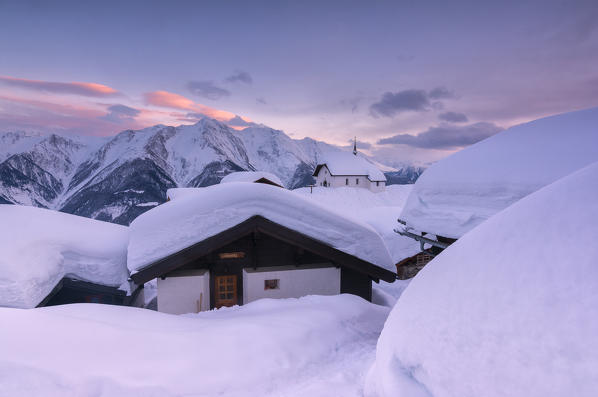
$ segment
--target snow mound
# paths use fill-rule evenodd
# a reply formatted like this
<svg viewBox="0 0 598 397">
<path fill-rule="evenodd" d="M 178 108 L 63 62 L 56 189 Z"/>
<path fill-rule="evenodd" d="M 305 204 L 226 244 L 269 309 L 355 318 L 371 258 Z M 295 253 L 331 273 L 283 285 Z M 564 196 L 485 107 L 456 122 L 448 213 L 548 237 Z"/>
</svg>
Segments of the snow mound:
<svg viewBox="0 0 598 397">
<path fill-rule="evenodd" d="M 376 339 L 390 309 L 372 304 L 356 296 L 344 294 L 335 296 L 310 296 L 297 299 L 265 299 L 245 305 L 185 316 L 175 316 L 143 309 L 105 305 L 81 304 L 58 306 L 32 310 L 0 309 L 0 324 L 11 324 L 0 328 L 0 394 L 13 397 L 24 396 L 256 396 L 330 396 L 330 389 L 343 396 L 359 396 L 363 383 L 364 367 L 371 363 Z"/>
<path fill-rule="evenodd" d="M 128 275 L 126 264 L 126 254 L 128 239 L 128 227 L 94 220 L 55 211 L 32 207 L 13 205 L 0 205 L 0 218 L 2 222 L 0 229 L 0 306 L 31 308 L 40 303 L 64 276 L 71 276 L 78 279 L 108 286 L 120 286 L 126 282 Z"/>
<path fill-rule="evenodd" d="M 452 238 L 459 237 L 496 213 L 536 190 L 598 160 L 598 107 L 586 110 L 553 116 L 516 126 L 456 153 L 436 163 L 426 170 L 417 181 L 400 217 L 415 229 Z"/>
<path fill-rule="evenodd" d="M 294 189 L 293 192 L 298 194 L 344 216 L 350 216 L 368 224 L 375 229 L 385 242 L 394 264 L 404 259 L 420 252 L 420 246 L 418 242 L 410 238 L 402 236 L 394 232 L 397 225 L 397 220 L 412 189 L 413 185 L 389 185 L 384 191 L 374 193 L 367 189 L 349 187 L 329 188 L 319 187 Z M 396 266 L 388 270 L 396 271 Z"/>
<path fill-rule="evenodd" d="M 326 164 L 332 175 L 362 175 L 367 176 L 370 181 L 386 181 L 386 178 L 378 166 L 361 155 L 357 155 L 347 152 L 330 152 L 325 155 L 322 162 L 319 164 Z"/>
<path fill-rule="evenodd" d="M 267 179 L 281 186 L 285 186 L 284 185 L 281 180 L 275 175 L 271 173 L 262 171 L 243 171 L 231 173 L 225 176 L 219 183 L 244 182 L 255 182 L 263 178 Z"/>
<path fill-rule="evenodd" d="M 128 268 L 134 273 L 152 262 L 174 253 L 235 226 L 252 217 L 258 215 L 327 244 L 337 249 L 387 269 L 391 269 L 393 264 L 383 240 L 371 226 L 350 217 L 344 217 L 290 191 L 269 185 L 244 183 L 226 183 L 193 190 L 177 198 L 150 210 L 136 218 L 130 226 L 131 235 L 128 250 Z"/>
<path fill-rule="evenodd" d="M 376 362 L 368 378 L 369 395 L 388 396 L 525 396 L 530 397 L 595 396 L 598 389 L 598 249 L 598 162 L 589 166 L 534 193 L 496 215 L 460 239 L 427 265 L 410 284 L 390 314 L 378 344 Z"/>
</svg>

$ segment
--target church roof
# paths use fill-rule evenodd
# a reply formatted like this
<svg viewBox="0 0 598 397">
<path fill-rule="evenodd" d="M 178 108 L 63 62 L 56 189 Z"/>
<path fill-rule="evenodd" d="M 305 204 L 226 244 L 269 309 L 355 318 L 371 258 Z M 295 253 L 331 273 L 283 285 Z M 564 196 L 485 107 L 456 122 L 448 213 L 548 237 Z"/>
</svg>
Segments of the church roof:
<svg viewBox="0 0 598 397">
<path fill-rule="evenodd" d="M 386 178 L 381 170 L 374 164 L 362 156 L 346 152 L 340 152 L 338 153 L 331 153 L 326 156 L 323 161 L 318 164 L 314 172 L 313 176 L 317 176 L 324 165 L 325 165 L 333 176 L 367 176 L 370 181 L 386 181 Z"/>
</svg>

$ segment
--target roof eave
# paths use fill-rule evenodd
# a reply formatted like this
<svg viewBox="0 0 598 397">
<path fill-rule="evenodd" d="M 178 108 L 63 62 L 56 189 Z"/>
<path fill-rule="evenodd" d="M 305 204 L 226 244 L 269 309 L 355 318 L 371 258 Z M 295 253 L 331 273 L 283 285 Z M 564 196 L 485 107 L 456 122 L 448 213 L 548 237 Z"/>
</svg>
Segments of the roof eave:
<svg viewBox="0 0 598 397">
<path fill-rule="evenodd" d="M 269 220 L 261 216 L 256 215 L 233 227 L 207 238 L 184 249 L 157 260 L 144 266 L 131 276 L 132 280 L 138 284 L 142 284 L 177 268 L 197 258 L 208 254 L 250 233 L 257 231 L 271 236 L 287 243 L 300 246 L 336 263 L 367 275 L 374 279 L 379 279 L 389 282 L 395 282 L 396 274 L 379 266 L 337 249 L 323 242 Z"/>
</svg>

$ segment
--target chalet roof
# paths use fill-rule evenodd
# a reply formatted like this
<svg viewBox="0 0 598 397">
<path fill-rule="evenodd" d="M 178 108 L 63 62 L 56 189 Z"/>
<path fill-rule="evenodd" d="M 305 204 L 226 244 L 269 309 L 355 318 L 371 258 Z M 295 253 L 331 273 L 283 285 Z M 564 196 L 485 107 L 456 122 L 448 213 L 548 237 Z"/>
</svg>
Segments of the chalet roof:
<svg viewBox="0 0 598 397">
<path fill-rule="evenodd" d="M 557 115 L 518 125 L 468 147 L 435 163 L 425 171 L 415 184 L 400 217 L 409 228 L 451 238 L 459 238 L 495 214 L 535 191 L 593 162 L 598 160 L 598 107 L 590 109 Z"/>
<path fill-rule="evenodd" d="M 220 181 L 220 183 L 241 182 L 266 183 L 272 184 L 280 187 L 284 186 L 280 178 L 273 174 L 268 172 L 260 171 L 242 171 L 238 172 L 234 172 L 227 175 Z"/>
<path fill-rule="evenodd" d="M 128 227 L 81 217 L 51 210 L 19 205 L 0 205 L 0 217 L 2 225 L 0 232 L 0 306 L 31 308 L 39 304 L 56 286 L 65 276 L 104 286 L 128 288 L 127 279 L 129 275 L 126 265 L 126 254 L 128 238 Z"/>
<path fill-rule="evenodd" d="M 199 189 L 154 208 L 135 219 L 130 227 L 131 233 L 128 252 L 128 266 L 135 281 L 135 274 L 146 270 L 164 259 L 217 236 L 223 241 L 227 235 L 240 233 L 233 228 L 240 228 L 247 234 L 260 227 L 267 233 L 285 233 L 297 239 L 302 236 L 329 254 L 333 251 L 342 253 L 343 258 L 370 271 L 375 267 L 379 270 L 379 278 L 390 277 L 386 272 L 393 270 L 394 266 L 383 240 L 372 227 L 358 220 L 335 213 L 293 192 L 268 185 L 243 183 L 228 183 Z M 252 222 L 244 223 L 253 218 Z"/>
<path fill-rule="evenodd" d="M 362 156 L 346 152 L 340 152 L 336 153 L 329 153 L 316 167 L 313 176 L 317 176 L 323 166 L 326 166 L 333 176 L 365 176 L 371 181 L 386 181 L 386 178 L 381 170 L 374 164 Z"/>
</svg>

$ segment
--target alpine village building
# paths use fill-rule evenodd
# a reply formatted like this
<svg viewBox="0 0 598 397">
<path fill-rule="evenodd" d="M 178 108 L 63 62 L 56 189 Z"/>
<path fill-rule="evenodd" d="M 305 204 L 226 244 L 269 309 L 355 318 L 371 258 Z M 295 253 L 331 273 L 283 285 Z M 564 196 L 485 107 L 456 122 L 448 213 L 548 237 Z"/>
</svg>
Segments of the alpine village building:
<svg viewBox="0 0 598 397">
<path fill-rule="evenodd" d="M 373 192 L 380 192 L 385 190 L 386 182 L 386 178 L 381 170 L 375 165 L 358 154 L 355 140 L 352 154 L 344 152 L 328 154 L 323 162 L 317 164 L 313 176 L 316 181 L 316 186 L 323 187 L 355 187 L 368 189 Z"/>
</svg>

